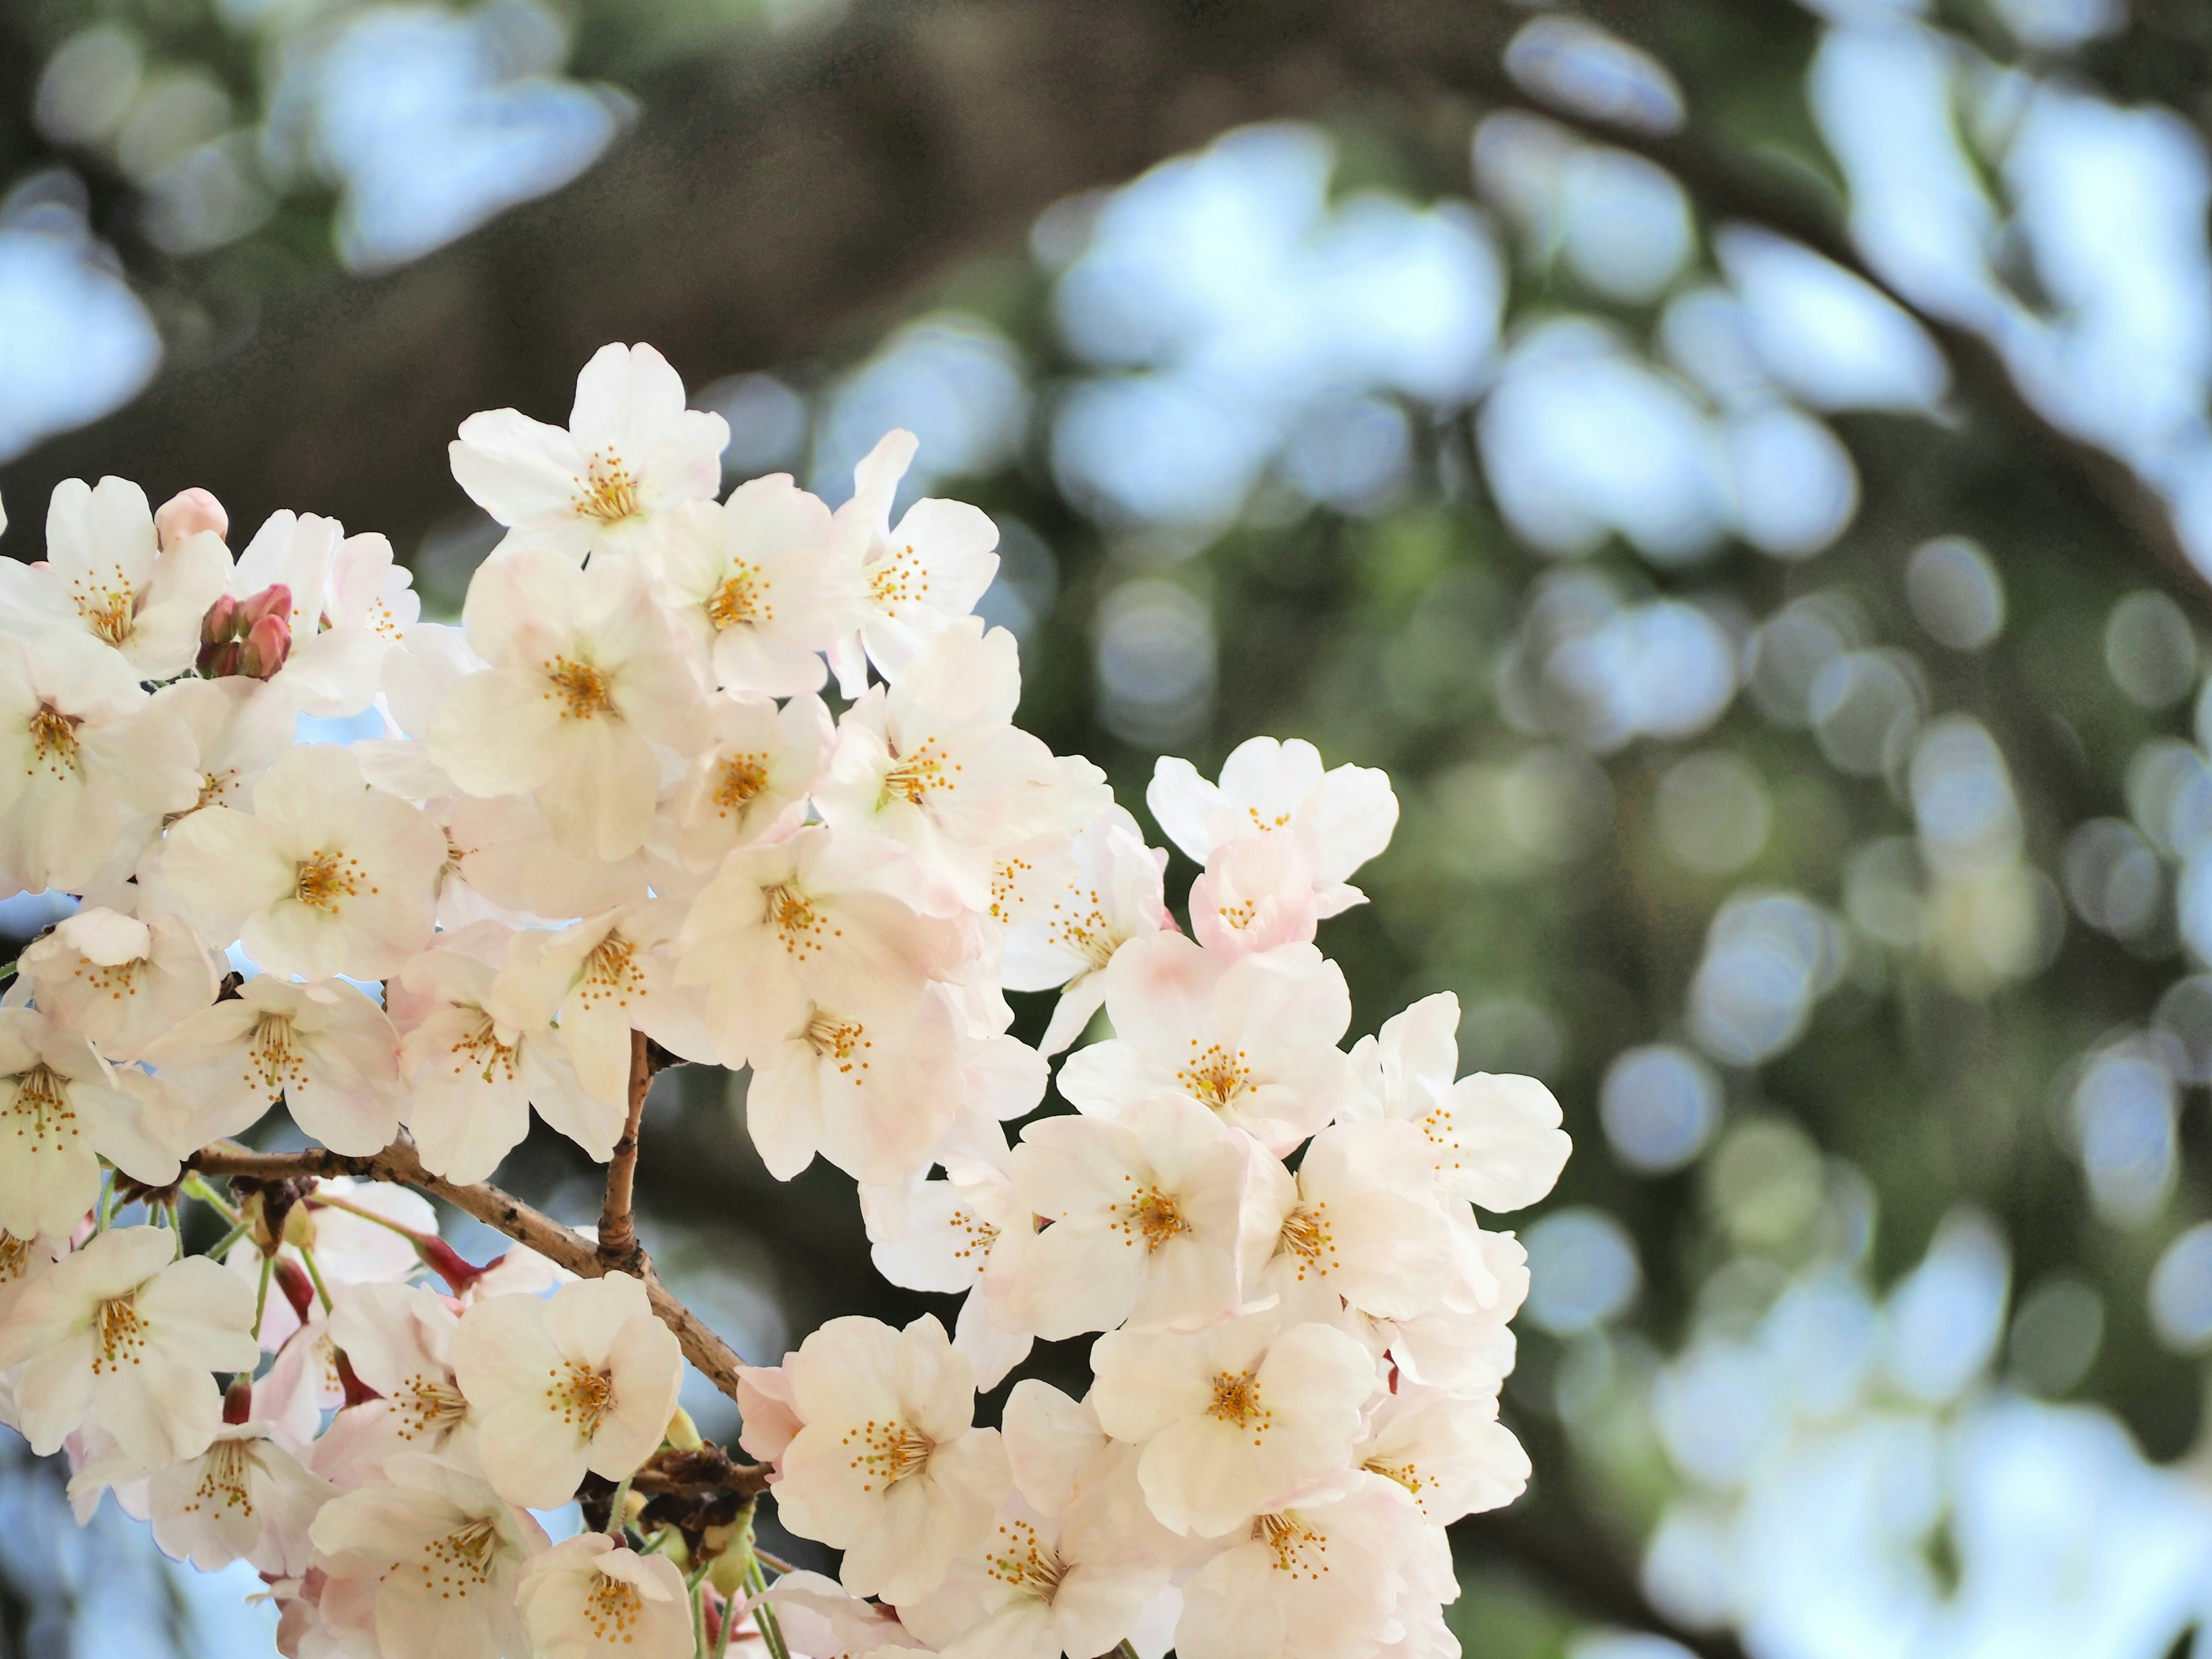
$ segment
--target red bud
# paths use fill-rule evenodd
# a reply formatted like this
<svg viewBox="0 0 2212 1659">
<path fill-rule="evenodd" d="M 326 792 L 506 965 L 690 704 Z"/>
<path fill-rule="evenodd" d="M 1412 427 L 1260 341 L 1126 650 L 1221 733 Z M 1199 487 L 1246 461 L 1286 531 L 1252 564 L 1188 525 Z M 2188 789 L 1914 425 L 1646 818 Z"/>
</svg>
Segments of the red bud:
<svg viewBox="0 0 2212 1659">
<path fill-rule="evenodd" d="M 246 1423 L 252 1419 L 253 1384 L 248 1377 L 238 1376 L 229 1384 L 224 1395 L 222 1419 L 225 1424 L 234 1425 Z"/>
<path fill-rule="evenodd" d="M 276 1281 L 301 1322 L 305 1323 L 309 1318 L 316 1299 L 312 1280 L 300 1264 L 288 1258 L 279 1257 L 276 1261 L 274 1270 Z"/>
</svg>

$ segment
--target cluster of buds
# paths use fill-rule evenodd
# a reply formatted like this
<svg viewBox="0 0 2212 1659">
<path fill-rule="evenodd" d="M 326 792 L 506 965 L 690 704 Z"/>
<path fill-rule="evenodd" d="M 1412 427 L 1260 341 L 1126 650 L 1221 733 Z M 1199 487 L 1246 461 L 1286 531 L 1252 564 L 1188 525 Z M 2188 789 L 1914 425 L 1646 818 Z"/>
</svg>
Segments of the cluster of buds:
<svg viewBox="0 0 2212 1659">
<path fill-rule="evenodd" d="M 288 586 L 276 583 L 241 600 L 222 595 L 209 609 L 203 622 L 195 670 L 203 678 L 216 679 L 240 676 L 264 681 L 274 678 L 290 655 L 292 639 L 290 623 L 293 597 Z"/>
</svg>

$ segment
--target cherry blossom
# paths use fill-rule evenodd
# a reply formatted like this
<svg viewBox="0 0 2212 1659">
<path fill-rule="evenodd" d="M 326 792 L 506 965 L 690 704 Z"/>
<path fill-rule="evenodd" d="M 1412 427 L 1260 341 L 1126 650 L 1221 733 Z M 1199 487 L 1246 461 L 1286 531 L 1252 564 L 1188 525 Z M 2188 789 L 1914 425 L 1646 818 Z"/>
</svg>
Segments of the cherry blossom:
<svg viewBox="0 0 2212 1659">
<path fill-rule="evenodd" d="M 1190 906 L 1193 934 L 1206 949 L 1230 958 L 1286 944 L 1312 942 L 1318 921 L 1310 857 L 1299 836 L 1257 832 L 1222 841 L 1212 848 L 1205 869 L 1191 886 Z"/>
<path fill-rule="evenodd" d="M 1164 897 L 1163 875 L 1168 854 L 1146 845 L 1134 819 L 1119 805 L 1108 807 L 1077 834 L 1060 857 L 1039 848 L 1035 856 L 1002 855 L 994 872 L 992 915 L 1007 928 L 1001 974 L 1007 989 L 1061 991 L 1040 1047 L 1046 1054 L 1060 1053 L 1079 1037 L 1105 1000 L 1104 969 L 1122 944 L 1173 927 Z"/>
<path fill-rule="evenodd" d="M 340 1645 L 390 1659 L 434 1653 L 444 1659 L 496 1659 L 528 1651 L 514 1601 L 514 1585 L 524 1562 L 549 1547 L 544 1530 L 532 1516 L 503 1500 L 482 1480 L 454 1464 L 422 1453 L 393 1455 L 384 1465 L 386 1481 L 343 1494 L 325 1504 L 309 1529 L 314 1547 L 313 1566 L 324 1577 L 316 1612 L 322 1622 L 356 1638 Z"/>
<path fill-rule="evenodd" d="M 797 487 L 788 475 L 777 474 L 742 483 L 724 503 L 686 502 L 671 511 L 658 562 L 660 597 L 684 630 L 711 661 L 717 684 L 733 694 L 779 697 L 817 691 L 828 678 L 823 653 L 860 623 L 860 570 L 848 556 L 832 551 L 832 514 L 817 498 Z"/>
<path fill-rule="evenodd" d="M 166 679 L 190 667 L 198 647 L 201 619 L 210 605 L 225 590 L 232 563 L 217 532 L 159 538 L 147 497 L 137 484 L 111 476 L 92 487 L 76 478 L 64 480 L 53 489 L 46 521 L 46 561 L 32 566 L 11 560 L 0 566 L 0 629 L 27 638 L 56 628 L 82 634 L 117 653 L 133 680 Z"/>
<path fill-rule="evenodd" d="M 251 1333 L 253 1293 L 208 1257 L 175 1258 L 175 1236 L 163 1228 L 109 1229 L 27 1285 L 0 1327 L 0 1371 L 13 1371 L 18 1425 L 37 1454 L 50 1455 L 93 1409 L 125 1453 L 144 1468 L 163 1468 L 204 1451 L 221 1426 L 222 1401 L 210 1371 L 252 1370 L 259 1356 Z"/>
<path fill-rule="evenodd" d="M 1382 1318 L 1414 1316 L 1436 1304 L 1455 1244 L 1445 1215 L 1437 1206 L 1429 1143 L 1410 1127 L 1394 1122 L 1339 1125 L 1322 1131 L 1307 1147 L 1295 1178 L 1275 1165 L 1269 1214 L 1279 1218 L 1264 1285 L 1300 1317 L 1333 1318 L 1341 1302 L 1364 1314 Z"/>
<path fill-rule="evenodd" d="M 1384 773 L 1348 765 L 1324 771 L 1318 751 L 1308 742 L 1264 738 L 1247 739 L 1224 761 L 1218 785 L 1204 781 L 1187 760 L 1162 757 L 1146 797 L 1155 819 L 1176 845 L 1200 865 L 1211 865 L 1216 848 L 1245 835 L 1286 832 L 1301 840 L 1310 860 L 1318 916 L 1327 918 L 1364 901 L 1364 894 L 1348 884 L 1349 875 L 1384 850 L 1395 827 L 1399 807 Z"/>
<path fill-rule="evenodd" d="M 518 1610 L 536 1659 L 586 1659 L 594 1655 L 622 1655 L 623 1659 L 685 1659 L 695 1651 L 691 1615 L 683 1574 L 666 1556 L 640 1555 L 602 1534 L 585 1533 L 556 1544 L 524 1565 L 514 1587 Z"/>
<path fill-rule="evenodd" d="M 26 949 L 18 961 L 40 1007 L 64 1026 L 84 1034 L 111 1060 L 135 1060 L 155 1040 L 213 1001 L 219 981 L 209 954 L 179 917 L 159 914 L 147 920 L 97 906 L 81 909 Z"/>
<path fill-rule="evenodd" d="M 678 852 L 687 869 L 710 870 L 733 848 L 781 838 L 804 823 L 810 795 L 835 738 L 831 716 L 820 698 L 807 693 L 792 697 L 780 708 L 765 701 L 720 699 L 713 707 L 714 741 L 696 755 L 676 794 L 673 807 Z"/>
<path fill-rule="evenodd" d="M 250 806 L 252 787 L 293 743 L 297 722 L 297 708 L 283 692 L 248 677 L 213 679 L 180 679 L 160 689 L 154 696 L 154 706 L 179 719 L 194 742 L 200 776 L 198 799 L 176 816 L 212 805 L 243 809 Z"/>
<path fill-rule="evenodd" d="M 175 825 L 164 846 L 162 872 L 204 939 L 239 938 L 252 959 L 272 973 L 319 978 L 341 974 L 368 980 L 392 974 L 429 937 L 434 883 L 446 856 L 442 836 L 413 805 L 366 784 L 353 755 L 341 747 L 318 744 L 289 749 L 253 788 L 252 813 L 222 806 L 206 806 Z"/>
<path fill-rule="evenodd" d="M 1528 1459 L 1516 1437 L 1498 1420 L 1498 1396 L 1489 1393 L 1464 1394 L 1420 1387 L 1403 1381 L 1378 1404 L 1354 1456 L 1357 1466 L 1405 1486 L 1425 1519 L 1433 1526 L 1445 1526 L 1468 1514 L 1496 1509 L 1513 1501 L 1524 1490 L 1532 1470 Z"/>
<path fill-rule="evenodd" d="M 965 503 L 933 499 L 915 501 L 893 528 L 890 517 L 898 488 L 920 444 L 913 434 L 898 429 L 886 434 L 854 469 L 855 492 L 835 515 L 842 556 L 857 560 L 864 588 L 865 617 L 854 633 L 839 641 L 829 654 L 843 696 L 854 699 L 865 689 L 867 663 L 894 681 L 921 642 L 972 610 L 998 572 L 997 528 L 982 512 Z"/>
<path fill-rule="evenodd" d="M 249 1420 L 221 1426 L 203 1453 L 152 1473 L 148 1485 L 148 1503 L 155 1540 L 168 1555 L 210 1572 L 242 1559 L 264 1573 L 278 1576 L 304 1572 L 310 1552 L 307 1529 L 334 1489 L 274 1437 L 266 1421 Z"/>
<path fill-rule="evenodd" d="M 449 452 L 453 477 L 475 501 L 514 532 L 509 540 L 550 549 L 580 562 L 587 553 L 623 551 L 641 546 L 676 502 L 712 500 L 721 481 L 720 458 L 730 435 L 721 416 L 687 409 L 682 379 L 650 345 L 609 344 L 594 355 L 580 375 L 567 430 L 532 420 L 511 408 L 473 415 L 463 422 Z"/>
<path fill-rule="evenodd" d="M 459 1317 L 445 1300 L 425 1288 L 385 1283 L 364 1283 L 338 1291 L 328 1321 L 331 1339 L 362 1382 L 380 1397 L 349 1409 L 376 1417 L 386 1449 L 441 1452 L 468 1423 L 470 1407 L 455 1378 L 449 1351 Z"/>
<path fill-rule="evenodd" d="M 564 848 L 579 858 L 621 859 L 641 846 L 650 827 L 661 773 L 653 744 L 688 755 L 706 739 L 705 694 L 641 574 L 630 563 L 594 563 L 580 570 L 556 554 L 529 547 L 497 556 L 473 580 L 463 612 L 469 645 L 489 666 L 459 681 L 445 697 L 429 726 L 429 755 L 462 791 L 479 796 L 533 793 Z"/>
<path fill-rule="evenodd" d="M 259 1120 L 276 1100 L 283 1097 L 300 1127 L 333 1151 L 349 1154 L 372 1154 L 390 1142 L 398 1127 L 402 1097 L 396 1034 L 386 1015 L 361 989 L 340 981 L 299 986 L 264 973 L 244 982 L 235 997 L 208 1006 L 177 1024 L 146 1054 L 177 1086 L 184 1111 L 164 1124 L 164 1132 L 180 1156 L 211 1140 L 237 1135 Z"/>
<path fill-rule="evenodd" d="M 175 1178 L 179 1163 L 160 1134 L 163 1087 L 141 1072 L 112 1068 L 88 1041 L 35 1010 L 0 1008 L 0 1134 L 9 1139 L 8 1156 L 0 1158 L 0 1227 L 20 1238 L 42 1233 L 67 1237 L 93 1204 L 100 1186 L 99 1159 L 105 1158 L 137 1179 L 159 1185 Z"/>
<path fill-rule="evenodd" d="M 327 518 L 283 510 L 270 515 L 240 554 L 230 580 L 230 598 L 241 603 L 258 595 L 282 594 L 281 616 L 288 643 L 280 666 L 269 677 L 272 687 L 301 710 L 320 716 L 347 716 L 365 710 L 375 694 L 385 653 L 419 607 L 404 568 L 395 565 L 389 541 L 377 533 L 346 537 L 342 524 Z"/>
<path fill-rule="evenodd" d="M 1355 1045 L 1351 1055 L 1364 1091 L 1347 1115 L 1413 1121 L 1431 1144 L 1440 1178 L 1448 1192 L 1495 1212 L 1511 1212 L 1537 1201 L 1552 1189 L 1571 1151 L 1558 1103 L 1543 1084 L 1530 1077 L 1477 1073 L 1455 1082 L 1459 1004 L 1453 993 L 1440 993 L 1417 1002 Z"/>
<path fill-rule="evenodd" d="M 953 1344 L 973 1364 L 979 1389 L 994 1389 L 1031 1350 L 1033 1332 L 1012 1309 L 1007 1293 L 1017 1281 L 1024 1254 L 1034 1238 L 1032 1212 L 1004 1172 L 990 1161 L 940 1148 L 937 1156 L 946 1164 L 947 1176 L 860 1189 L 876 1268 L 889 1282 L 912 1289 L 966 1295 L 955 1324 Z"/>
<path fill-rule="evenodd" d="M 1340 970 L 1310 945 L 1291 945 L 1227 961 L 1176 933 L 1159 933 L 1124 944 L 1106 970 L 1106 1006 L 1116 1036 L 1078 1052 L 1063 1066 L 1058 1080 L 1062 1093 L 1085 1114 L 1112 1118 L 1141 1098 L 1175 1093 L 1203 1105 L 1279 1157 L 1339 1114 L 1355 1088 L 1347 1058 L 1334 1047 L 1351 1019 L 1349 995 Z"/>
<path fill-rule="evenodd" d="M 509 1501 L 543 1510 L 569 1501 L 586 1470 L 617 1480 L 633 1472 L 659 1443 L 676 1404 L 684 1364 L 676 1338 L 653 1312 L 642 1283 L 626 1273 L 566 1285 L 550 1299 L 510 1295 L 480 1300 L 463 1316 L 450 1341 L 454 1373 L 478 1423 L 477 1453 L 488 1480 Z"/>
<path fill-rule="evenodd" d="M 981 1546 L 1012 1481 L 997 1431 L 973 1427 L 973 1372 L 933 1317 L 924 1316 L 901 1331 L 859 1316 L 832 1320 L 807 1338 L 788 1367 L 791 1404 L 802 1425 L 783 1453 L 777 1495 L 779 1516 L 793 1532 L 843 1549 L 841 1580 L 856 1595 L 877 1595 L 896 1604 L 916 1600 L 940 1583 L 954 1557 Z"/>
<path fill-rule="evenodd" d="M 1362 1410 L 1378 1388 L 1375 1363 L 1360 1344 L 1328 1324 L 1305 1323 L 1283 1328 L 1279 1316 L 1264 1312 L 1226 1322 L 1194 1334 L 1109 1333 L 1093 1346 L 1094 1409 L 1109 1435 L 1142 1445 L 1139 1476 L 1152 1512 L 1171 1531 L 1212 1537 L 1243 1524 L 1255 1513 L 1344 1462 L 1360 1432 Z"/>
</svg>

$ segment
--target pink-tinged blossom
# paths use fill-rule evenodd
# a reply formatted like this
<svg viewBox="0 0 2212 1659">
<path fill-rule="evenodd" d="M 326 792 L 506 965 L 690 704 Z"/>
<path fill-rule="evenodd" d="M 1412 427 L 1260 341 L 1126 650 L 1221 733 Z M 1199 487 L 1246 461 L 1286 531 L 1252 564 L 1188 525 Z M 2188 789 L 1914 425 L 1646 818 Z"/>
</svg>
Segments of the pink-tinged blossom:
<svg viewBox="0 0 2212 1659">
<path fill-rule="evenodd" d="M 1058 988 L 1062 992 L 1039 1047 L 1047 1054 L 1060 1053 L 1079 1037 L 1106 998 L 1104 969 L 1122 944 L 1175 927 L 1164 902 L 1163 877 L 1168 854 L 1147 846 L 1135 820 L 1117 805 L 1103 811 L 1062 848 L 1046 846 L 1002 854 L 993 872 L 991 915 L 1006 929 L 1001 972 L 1006 989 L 1035 991 Z"/>
<path fill-rule="evenodd" d="M 137 1070 L 112 1067 L 88 1041 L 38 1011 L 15 1007 L 0 1011 L 0 1136 L 7 1141 L 7 1155 L 0 1159 L 0 1227 L 21 1238 L 41 1233 L 67 1237 L 92 1206 L 98 1194 L 102 1158 L 143 1182 L 159 1186 L 176 1178 L 179 1162 L 161 1133 L 167 1086 Z"/>
<path fill-rule="evenodd" d="M 776 839 L 798 828 L 806 817 L 808 799 L 835 739 L 829 709 L 818 696 L 806 694 L 793 696 L 780 708 L 766 700 L 717 699 L 712 711 L 714 741 L 695 755 L 673 799 L 678 853 L 687 870 L 710 871 L 730 850 Z"/>
<path fill-rule="evenodd" d="M 137 1060 L 153 1042 L 213 1002 L 219 985 L 214 961 L 183 921 L 173 915 L 156 915 L 147 920 L 94 905 L 81 909 L 23 951 L 19 964 L 40 1007 L 64 1027 L 83 1033 L 111 1060 Z"/>
<path fill-rule="evenodd" d="M 638 1553 L 602 1534 L 585 1533 L 562 1541 L 528 1561 L 515 1582 L 516 1603 L 534 1659 L 593 1659 L 594 1655 L 622 1659 L 689 1659 L 695 1650 L 691 1612 L 683 1574 L 667 1556 Z"/>
</svg>

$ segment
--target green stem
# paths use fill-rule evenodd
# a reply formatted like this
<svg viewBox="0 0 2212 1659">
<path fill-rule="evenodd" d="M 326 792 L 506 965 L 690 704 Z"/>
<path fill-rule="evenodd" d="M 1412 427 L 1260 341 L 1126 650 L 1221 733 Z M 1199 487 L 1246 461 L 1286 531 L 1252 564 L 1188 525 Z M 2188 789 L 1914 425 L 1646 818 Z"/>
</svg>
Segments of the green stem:
<svg viewBox="0 0 2212 1659">
<path fill-rule="evenodd" d="M 240 1211 L 214 1190 L 197 1172 L 186 1175 L 182 1189 L 188 1195 L 215 1208 L 234 1227 L 243 1227 Z"/>
<path fill-rule="evenodd" d="M 234 1245 L 251 1231 L 251 1221 L 240 1220 L 206 1253 L 210 1257 L 219 1261 L 222 1260 Z"/>
<path fill-rule="evenodd" d="M 754 1616 L 771 1659 L 790 1659 L 789 1652 L 781 1632 L 779 1620 L 773 1607 L 763 1601 L 754 1607 Z M 757 1595 L 765 1591 L 768 1583 L 757 1551 L 749 1555 L 745 1577 L 749 1589 Z"/>
<path fill-rule="evenodd" d="M 115 1182 L 113 1172 L 110 1171 L 104 1178 L 96 1208 L 94 1231 L 95 1236 L 104 1232 L 112 1223 L 115 1206 Z"/>
<path fill-rule="evenodd" d="M 274 1257 L 264 1255 L 262 1259 L 256 1302 L 252 1330 L 258 1342 L 261 1332 L 268 1291 L 273 1273 Z"/>
<path fill-rule="evenodd" d="M 687 1576 L 685 1580 L 691 1611 L 696 1659 L 707 1659 L 707 1650 L 704 1614 L 705 1601 L 702 1587 L 711 1564 L 702 1562 Z"/>
<path fill-rule="evenodd" d="M 607 1534 L 620 1541 L 624 1538 L 626 1528 L 626 1504 L 635 1474 L 634 1470 L 621 1480 L 612 1496 L 609 1510 Z"/>
<path fill-rule="evenodd" d="M 185 1240 L 176 1201 L 173 1200 L 163 1208 L 167 1217 L 167 1224 L 173 1236 L 174 1249 L 174 1259 L 181 1261 L 185 1255 Z"/>
<path fill-rule="evenodd" d="M 300 1246 L 300 1254 L 325 1314 L 331 1310 L 333 1300 L 319 1273 L 312 1250 L 304 1246 Z"/>
<path fill-rule="evenodd" d="M 434 1237 L 407 1226 L 365 1207 L 318 1190 L 314 1196 L 305 1202 L 310 1210 L 326 1207 L 337 1210 L 386 1228 L 420 1245 Z"/>
</svg>

